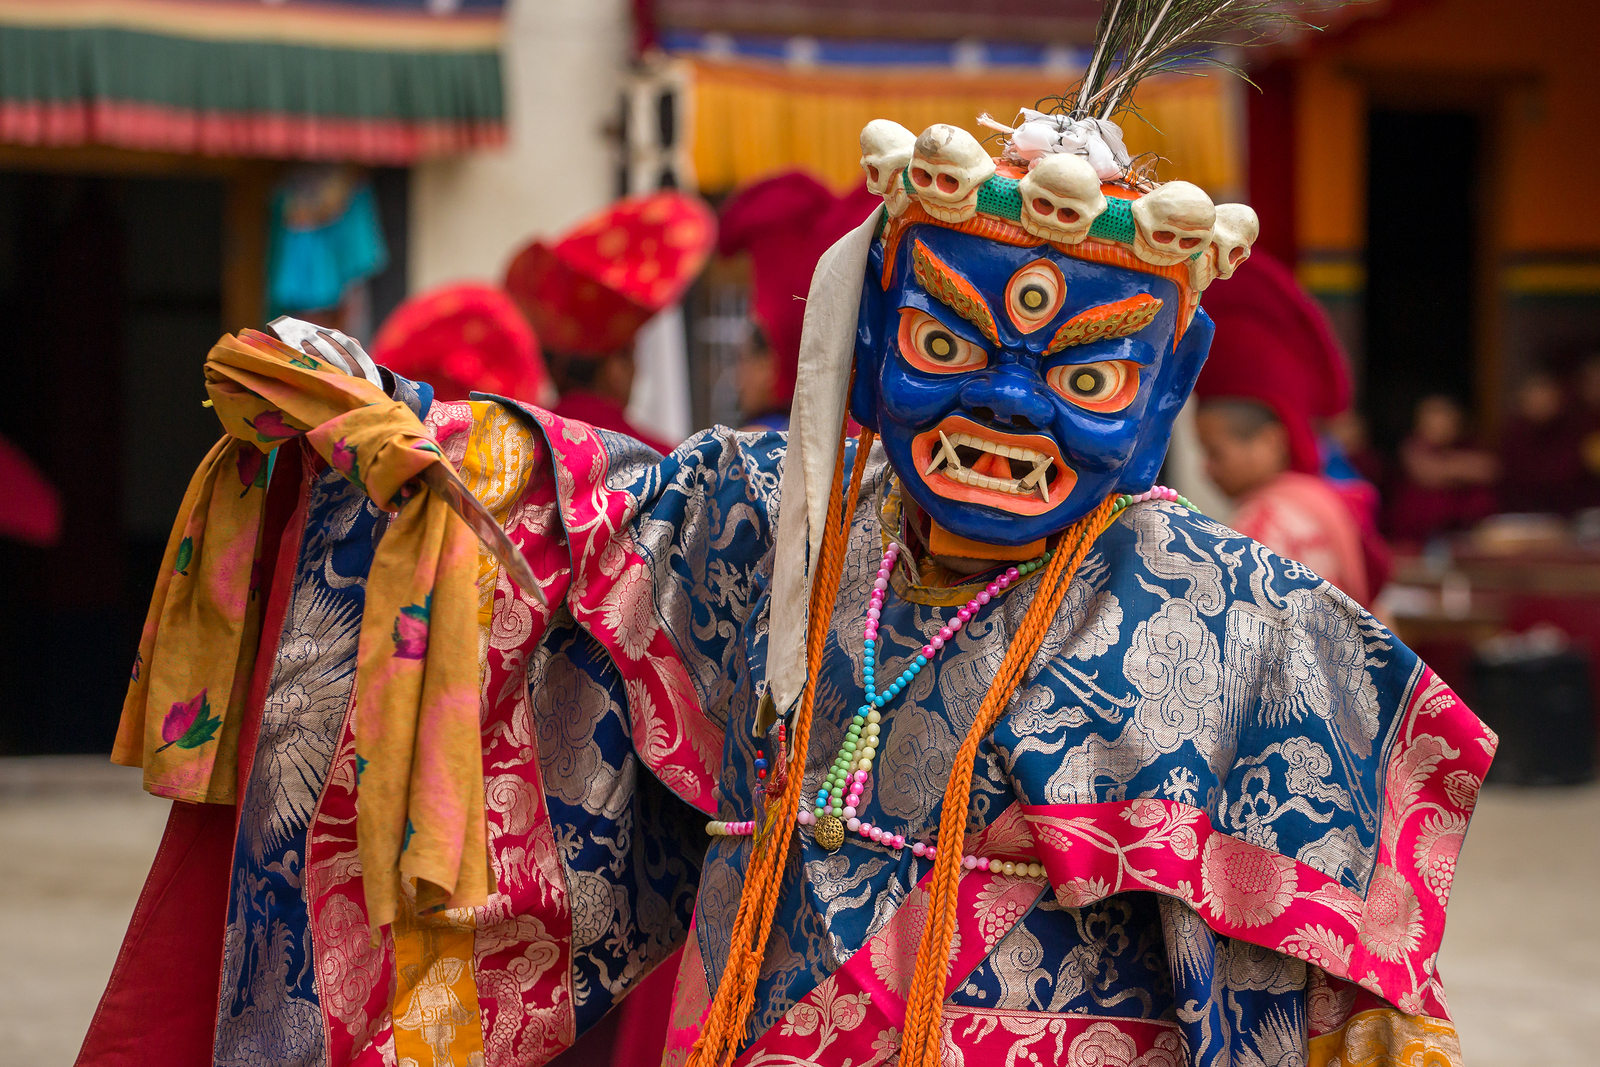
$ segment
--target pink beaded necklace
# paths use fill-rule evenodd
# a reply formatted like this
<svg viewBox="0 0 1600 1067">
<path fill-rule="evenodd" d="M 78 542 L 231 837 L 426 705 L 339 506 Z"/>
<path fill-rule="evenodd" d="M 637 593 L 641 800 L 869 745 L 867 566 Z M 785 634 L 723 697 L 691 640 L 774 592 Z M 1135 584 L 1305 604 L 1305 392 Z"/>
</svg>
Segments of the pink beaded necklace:
<svg viewBox="0 0 1600 1067">
<path fill-rule="evenodd" d="M 904 835 L 890 833 L 862 821 L 857 814 L 862 795 L 868 782 L 879 743 L 883 710 L 944 648 L 954 635 L 1011 584 L 1047 564 L 1051 552 L 1006 570 L 956 612 L 920 652 L 880 693 L 877 689 L 877 655 L 878 629 L 889 580 L 902 547 L 892 541 L 888 546 L 874 580 L 863 631 L 864 658 L 863 679 L 866 700 L 849 724 L 839 751 L 813 804 L 800 810 L 798 818 L 803 825 L 814 825 L 816 842 L 831 851 L 842 845 L 846 829 L 895 850 L 906 846 Z M 934 846 L 918 842 L 913 845 L 914 855 L 933 854 Z"/>
</svg>

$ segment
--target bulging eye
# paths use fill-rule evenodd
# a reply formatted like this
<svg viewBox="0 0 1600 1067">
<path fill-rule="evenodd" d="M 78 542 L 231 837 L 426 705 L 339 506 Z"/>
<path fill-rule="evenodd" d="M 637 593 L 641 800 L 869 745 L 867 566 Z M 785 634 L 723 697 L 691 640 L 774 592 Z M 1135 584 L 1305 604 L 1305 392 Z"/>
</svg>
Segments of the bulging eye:
<svg viewBox="0 0 1600 1067">
<path fill-rule="evenodd" d="M 901 311 L 899 343 L 902 354 L 917 369 L 932 373 L 965 372 L 983 367 L 987 361 L 987 354 L 984 349 L 956 335 L 937 319 L 919 310 L 907 308 Z"/>
<path fill-rule="evenodd" d="M 1047 375 L 1047 382 L 1057 393 L 1078 406 L 1097 412 L 1115 412 L 1126 408 L 1136 396 L 1139 386 L 1139 366 L 1129 361 L 1105 361 L 1096 363 L 1063 365 L 1051 369 Z"/>
<path fill-rule="evenodd" d="M 1051 320 L 1060 309 L 1066 293 L 1065 281 L 1059 269 L 1050 261 L 1041 259 L 1024 266 L 1009 280 L 1006 291 L 1006 308 L 1014 324 L 1024 333 L 1033 332 Z"/>
</svg>

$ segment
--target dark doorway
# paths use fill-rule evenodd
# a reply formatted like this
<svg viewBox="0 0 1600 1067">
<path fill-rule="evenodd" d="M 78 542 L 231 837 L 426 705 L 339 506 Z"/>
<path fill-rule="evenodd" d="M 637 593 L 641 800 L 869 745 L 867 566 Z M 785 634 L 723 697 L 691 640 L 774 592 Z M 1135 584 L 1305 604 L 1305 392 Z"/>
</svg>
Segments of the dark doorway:
<svg viewBox="0 0 1600 1067">
<path fill-rule="evenodd" d="M 1369 116 L 1368 210 L 1364 409 L 1376 445 L 1390 452 L 1409 431 L 1414 407 L 1423 396 L 1445 392 L 1473 411 L 1476 342 L 1480 117 L 1475 112 L 1456 110 L 1372 110 Z"/>
<path fill-rule="evenodd" d="M 65 528 L 57 546 L 38 549 L 0 540 L 0 753 L 109 752 L 137 640 L 167 535 L 192 471 L 219 434 L 215 419 L 205 408 L 201 361 L 222 330 L 222 270 L 225 187 L 219 178 L 127 178 L 0 172 L 0 326 L 8 340 L 8 403 L 0 406 L 0 432 L 27 453 L 60 492 Z"/>
</svg>

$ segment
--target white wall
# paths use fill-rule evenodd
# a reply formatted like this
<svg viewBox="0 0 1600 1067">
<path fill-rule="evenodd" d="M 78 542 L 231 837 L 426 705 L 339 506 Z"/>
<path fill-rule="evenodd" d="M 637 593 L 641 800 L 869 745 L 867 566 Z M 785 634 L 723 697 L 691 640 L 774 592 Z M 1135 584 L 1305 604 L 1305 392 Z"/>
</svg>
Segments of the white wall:
<svg viewBox="0 0 1600 1067">
<path fill-rule="evenodd" d="M 499 281 L 513 253 L 534 236 L 552 236 L 613 199 L 617 153 L 603 129 L 615 122 L 632 42 L 628 0 L 511 0 L 508 7 L 504 68 L 509 142 L 501 149 L 423 164 L 414 169 L 411 190 L 409 278 L 412 293 L 449 281 L 470 279 Z"/>
</svg>

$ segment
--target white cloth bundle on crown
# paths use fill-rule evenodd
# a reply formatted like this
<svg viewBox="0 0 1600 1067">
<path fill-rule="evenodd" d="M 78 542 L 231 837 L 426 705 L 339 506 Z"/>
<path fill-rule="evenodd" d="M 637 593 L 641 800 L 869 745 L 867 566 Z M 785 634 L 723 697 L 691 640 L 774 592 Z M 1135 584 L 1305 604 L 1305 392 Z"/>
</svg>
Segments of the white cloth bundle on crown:
<svg viewBox="0 0 1600 1067">
<path fill-rule="evenodd" d="M 1020 112 L 1024 120 L 1012 133 L 1009 146 L 1012 154 L 1030 163 L 1052 153 L 1072 153 L 1084 156 L 1103 181 L 1120 179 L 1131 161 L 1119 126 L 1107 120 L 1095 118 L 1075 120 L 1065 115 L 1051 115 L 1024 108 Z"/>
</svg>

